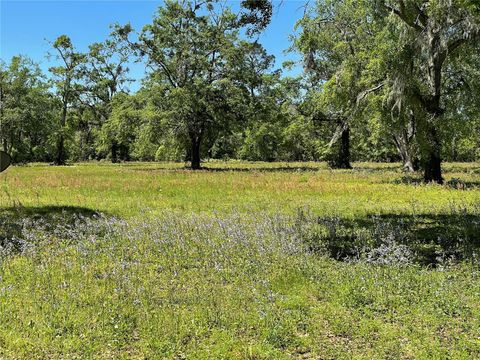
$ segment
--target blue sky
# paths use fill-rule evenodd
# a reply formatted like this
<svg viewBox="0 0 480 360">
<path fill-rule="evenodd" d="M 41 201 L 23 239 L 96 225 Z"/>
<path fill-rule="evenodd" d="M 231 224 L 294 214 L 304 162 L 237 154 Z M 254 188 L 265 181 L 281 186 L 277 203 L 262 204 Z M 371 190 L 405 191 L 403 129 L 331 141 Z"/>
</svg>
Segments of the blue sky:
<svg viewBox="0 0 480 360">
<path fill-rule="evenodd" d="M 110 32 L 109 25 L 116 22 L 122 24 L 130 22 L 135 30 L 140 30 L 145 24 L 150 23 L 156 8 L 161 5 L 161 1 L 100 0 L 93 1 L 89 0 L 79 1 L 70 0 L 56 1 L 48 1 L 0 0 L 0 56 L 2 60 L 9 61 L 12 56 L 20 54 L 28 56 L 40 64 L 46 72 L 53 61 L 46 58 L 46 53 L 51 49 L 48 40 L 53 40 L 61 34 L 65 34 L 71 37 L 72 41 L 79 51 L 85 51 L 90 43 L 97 42 L 104 40 Z M 280 67 L 283 61 L 296 58 L 296 54 L 284 54 L 284 50 L 288 48 L 290 43 L 288 37 L 292 34 L 295 22 L 302 16 L 304 1 L 285 0 L 281 2 L 275 2 L 275 8 L 271 24 L 262 36 L 260 40 L 270 54 L 276 55 L 276 66 Z M 131 64 L 133 78 L 141 78 L 144 73 L 144 67 L 140 64 Z M 238 7 L 239 1 L 231 1 L 232 7 Z M 296 75 L 300 69 L 294 69 L 289 74 Z M 138 84 L 130 86 L 134 91 Z"/>
</svg>

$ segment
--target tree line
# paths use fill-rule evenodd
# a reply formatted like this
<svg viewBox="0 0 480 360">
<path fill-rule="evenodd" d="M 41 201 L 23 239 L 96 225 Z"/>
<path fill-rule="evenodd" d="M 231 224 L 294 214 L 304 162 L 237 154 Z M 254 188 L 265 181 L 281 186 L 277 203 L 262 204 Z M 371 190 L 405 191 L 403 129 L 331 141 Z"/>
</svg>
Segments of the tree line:
<svg viewBox="0 0 480 360">
<path fill-rule="evenodd" d="M 157 10 L 152 22 L 137 32 L 129 25 L 114 25 L 110 37 L 103 42 L 91 44 L 87 52 L 79 52 L 66 34 L 52 42 L 50 55 L 57 60 L 45 75 L 31 59 L 19 55 L 0 65 L 0 145 L 18 163 L 44 161 L 63 166 L 66 162 L 107 159 L 113 162 L 133 160 L 160 161 L 189 161 L 193 169 L 199 169 L 203 159 L 237 159 L 271 161 L 327 161 L 334 168 L 351 168 L 351 161 L 402 161 L 405 171 L 422 170 L 426 181 L 442 182 L 441 161 L 475 161 L 480 157 L 480 5 L 474 0 L 320 0 L 305 5 L 304 14 L 292 31 L 291 50 L 301 55 L 302 75 L 294 77 L 285 76 L 259 41 L 258 35 L 269 25 L 274 4 L 267 0 L 244 0 L 236 12 L 224 3 L 216 0 L 190 1 L 167 1 Z M 128 67 L 130 61 L 141 61 L 148 70 L 139 90 L 134 93 L 127 91 L 132 80 Z M 284 63 L 285 69 L 297 64 Z"/>
</svg>

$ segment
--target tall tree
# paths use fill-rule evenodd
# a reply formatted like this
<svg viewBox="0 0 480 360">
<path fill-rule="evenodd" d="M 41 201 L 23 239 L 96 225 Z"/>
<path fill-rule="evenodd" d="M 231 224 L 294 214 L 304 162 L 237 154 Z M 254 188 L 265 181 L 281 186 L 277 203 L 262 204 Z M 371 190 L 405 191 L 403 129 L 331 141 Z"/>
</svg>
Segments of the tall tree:
<svg viewBox="0 0 480 360">
<path fill-rule="evenodd" d="M 360 114 L 357 105 L 357 99 L 362 90 L 360 76 L 365 60 L 364 54 L 368 51 L 369 44 L 372 40 L 372 24 L 365 21 L 367 14 L 365 1 L 341 0 L 319 0 L 311 7 L 307 7 L 304 16 L 297 25 L 301 28 L 301 32 L 294 40 L 294 48 L 303 55 L 303 63 L 306 74 L 313 85 L 313 89 L 320 91 L 319 102 L 319 111 L 323 113 L 323 118 L 328 119 L 334 123 L 336 128 L 330 144 L 332 146 L 339 142 L 337 153 L 332 160 L 332 166 L 340 168 L 351 168 L 350 161 L 350 132 L 351 124 Z"/>
<path fill-rule="evenodd" d="M 147 66 L 151 69 L 150 78 L 165 87 L 165 100 L 170 106 L 169 116 L 171 127 L 179 138 L 188 140 L 188 155 L 192 169 L 200 169 L 201 152 L 207 152 L 205 140 L 227 126 L 228 122 L 235 118 L 232 106 L 239 90 L 231 80 L 227 72 L 232 68 L 228 64 L 230 52 L 234 51 L 240 27 L 257 26 L 257 30 L 266 25 L 262 21 L 269 18 L 264 16 L 253 16 L 256 7 L 249 3 L 252 7 L 245 12 L 234 14 L 223 3 L 214 0 L 198 1 L 175 1 L 167 0 L 164 6 L 160 7 L 152 24 L 144 27 L 136 42 L 130 41 L 129 34 L 133 31 L 129 25 L 117 28 L 117 34 L 125 40 L 129 41 L 131 47 L 138 55 L 146 58 Z M 263 10 L 259 13 L 264 14 Z"/>
<path fill-rule="evenodd" d="M 116 94 L 128 91 L 126 87 L 132 80 L 128 76 L 129 69 L 127 65 L 129 58 L 129 53 L 125 46 L 112 37 L 101 43 L 94 43 L 89 46 L 89 50 L 82 68 L 82 82 L 84 87 L 81 101 L 93 115 L 94 123 L 92 124 L 88 120 L 83 122 L 86 137 L 92 139 L 94 130 L 100 129 L 110 116 L 112 109 L 112 100 Z M 117 162 L 119 147 L 114 137 L 113 137 L 110 144 L 111 162 Z"/>
<path fill-rule="evenodd" d="M 63 165 L 66 163 L 67 155 L 65 147 L 66 128 L 69 109 L 78 98 L 81 93 L 82 88 L 78 82 L 80 75 L 80 67 L 84 62 L 86 56 L 76 51 L 69 37 L 65 35 L 61 35 L 53 42 L 52 46 L 56 54 L 56 58 L 61 64 L 49 69 L 53 77 L 53 82 L 55 86 L 57 95 L 61 102 L 61 111 L 59 125 L 57 133 L 57 139 L 56 154 L 54 160 L 54 164 L 59 165 Z"/>
<path fill-rule="evenodd" d="M 447 78 L 454 73 L 455 59 L 464 56 L 467 47 L 475 46 L 480 38 L 480 14 L 478 6 L 474 1 L 456 0 L 377 0 L 376 5 L 377 14 L 387 18 L 387 29 L 395 40 L 395 46 L 388 47 L 389 53 L 384 55 L 387 66 L 387 77 L 391 97 L 395 98 L 395 105 L 398 109 L 405 108 L 414 109 L 417 126 L 417 135 L 420 146 L 425 181 L 443 183 L 442 170 L 441 171 L 442 153 L 441 124 L 447 111 L 457 110 L 461 111 L 460 104 L 448 103 L 447 97 L 452 96 L 452 92 L 461 91 L 462 87 L 450 88 L 450 94 L 446 92 Z"/>
</svg>

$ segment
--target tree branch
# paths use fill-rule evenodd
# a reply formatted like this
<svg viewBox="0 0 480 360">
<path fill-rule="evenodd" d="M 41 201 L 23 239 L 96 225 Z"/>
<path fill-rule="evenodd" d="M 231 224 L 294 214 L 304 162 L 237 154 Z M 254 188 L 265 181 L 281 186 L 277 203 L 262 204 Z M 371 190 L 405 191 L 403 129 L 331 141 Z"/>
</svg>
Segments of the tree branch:
<svg viewBox="0 0 480 360">
<path fill-rule="evenodd" d="M 357 97 L 356 101 L 357 105 L 365 98 L 371 93 L 376 91 L 382 88 L 385 84 L 386 83 L 382 82 L 381 83 L 374 87 L 370 89 L 368 89 L 360 93 Z"/>
<path fill-rule="evenodd" d="M 405 11 L 405 5 L 403 0 L 399 0 L 400 9 L 398 9 L 385 3 L 382 3 L 385 8 L 386 9 L 391 12 L 395 14 L 409 26 L 418 31 L 423 31 L 424 29 L 423 27 L 418 24 L 415 20 L 409 19 Z M 421 12 L 419 8 L 419 14 L 417 15 L 422 16 L 420 15 L 426 16 Z"/>
</svg>

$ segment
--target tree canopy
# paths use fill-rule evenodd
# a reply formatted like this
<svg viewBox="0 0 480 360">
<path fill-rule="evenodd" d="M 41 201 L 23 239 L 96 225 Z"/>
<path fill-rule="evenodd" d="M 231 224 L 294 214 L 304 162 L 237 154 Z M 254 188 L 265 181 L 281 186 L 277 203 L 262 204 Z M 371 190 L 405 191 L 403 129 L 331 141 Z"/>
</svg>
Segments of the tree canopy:
<svg viewBox="0 0 480 360">
<path fill-rule="evenodd" d="M 161 160 L 188 161 L 194 169 L 200 169 L 202 159 L 293 160 L 326 160 L 334 167 L 347 168 L 356 160 L 401 161 L 408 172 L 422 168 L 425 181 L 443 182 L 441 164 L 443 160 L 471 161 L 480 158 L 480 70 L 480 5 L 472 0 L 321 0 L 305 3 L 304 15 L 298 22 L 289 50 L 302 55 L 298 64 L 304 71 L 296 77 L 286 76 L 282 68 L 275 68 L 275 58 L 262 46 L 259 35 L 267 27 L 278 5 L 269 1 L 242 1 L 235 11 L 227 3 L 215 0 L 193 1 L 167 1 L 158 9 L 151 23 L 136 31 L 129 25 L 114 25 L 112 35 L 103 42 L 94 43 L 84 52 L 78 50 L 66 34 L 52 41 L 50 59 L 56 60 L 48 74 L 43 74 L 38 65 L 22 55 L 0 63 L 0 92 L 1 146 L 15 162 L 48 161 L 58 164 L 76 160 L 108 159 L 114 162 L 130 160 Z M 132 78 L 128 66 L 133 60 L 146 65 L 146 75 L 139 90 L 134 93 L 128 90 Z"/>
</svg>

